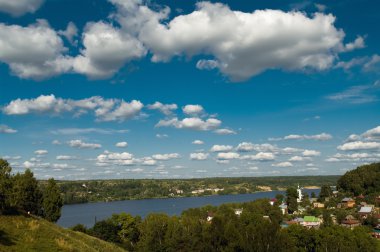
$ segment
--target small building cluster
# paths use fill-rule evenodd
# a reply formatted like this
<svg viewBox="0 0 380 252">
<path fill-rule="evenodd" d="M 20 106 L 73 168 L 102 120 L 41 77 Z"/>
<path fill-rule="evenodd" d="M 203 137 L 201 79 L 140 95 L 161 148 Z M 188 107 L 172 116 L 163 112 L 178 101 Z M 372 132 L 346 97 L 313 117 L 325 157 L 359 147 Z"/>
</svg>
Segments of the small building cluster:
<svg viewBox="0 0 380 252">
<path fill-rule="evenodd" d="M 309 228 L 319 228 L 324 222 L 322 213 L 328 209 L 330 225 L 340 225 L 344 227 L 352 229 L 362 225 L 370 225 L 377 222 L 377 226 L 373 228 L 372 236 L 380 239 L 380 195 L 375 198 L 375 204 L 368 204 L 364 201 L 366 197 L 361 195 L 354 198 L 348 197 L 339 198 L 342 196 L 335 190 L 332 190 L 331 197 L 319 198 L 313 198 L 303 197 L 302 190 L 298 185 L 297 192 L 297 196 L 298 210 L 289 215 L 287 203 L 285 202 L 277 202 L 277 199 L 272 199 L 268 202 L 272 205 L 277 205 L 280 209 L 282 213 L 288 219 L 283 222 L 283 227 L 287 227 L 290 225 L 300 225 Z M 341 215 L 338 220 L 336 214 L 335 216 L 336 211 L 344 212 L 348 214 L 342 219 Z M 310 215 L 310 213 L 318 213 L 317 216 Z"/>
</svg>

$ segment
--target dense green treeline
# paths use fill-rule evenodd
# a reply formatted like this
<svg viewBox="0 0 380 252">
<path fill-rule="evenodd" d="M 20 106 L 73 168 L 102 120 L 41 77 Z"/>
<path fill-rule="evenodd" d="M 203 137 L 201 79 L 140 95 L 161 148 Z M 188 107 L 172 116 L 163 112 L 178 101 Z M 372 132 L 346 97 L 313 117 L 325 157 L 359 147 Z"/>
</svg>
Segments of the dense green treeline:
<svg viewBox="0 0 380 252">
<path fill-rule="evenodd" d="M 54 222 L 58 220 L 61 215 L 61 209 L 63 202 L 59 188 L 54 180 L 55 179 L 50 179 L 42 186 L 38 182 L 31 171 L 28 169 L 23 173 L 18 173 L 14 175 L 11 174 L 11 168 L 8 162 L 0 158 L 0 214 L 30 214 L 43 217 L 48 220 Z"/>
<path fill-rule="evenodd" d="M 234 178 L 213 178 L 191 179 L 136 179 L 114 180 L 65 181 L 57 181 L 60 188 L 63 193 L 64 203 L 68 204 L 88 202 L 107 201 L 131 199 L 162 198 L 170 197 L 199 196 L 217 194 L 221 195 L 226 194 L 235 194 L 252 193 L 258 191 L 263 190 L 262 186 L 270 187 L 270 189 L 275 190 L 295 186 L 299 183 L 303 186 L 320 186 L 324 184 L 331 185 L 335 185 L 340 176 L 302 176 L 298 177 L 264 177 L 256 178 L 252 177 Z M 200 191 L 193 193 L 192 192 L 200 189 Z M 45 182 L 41 181 L 42 185 Z"/>
<path fill-rule="evenodd" d="M 347 172 L 342 176 L 339 179 L 337 183 L 338 189 L 357 196 L 361 194 L 364 195 L 369 195 L 374 194 L 380 192 L 380 163 L 372 163 L 374 164 L 365 165 L 361 166 L 356 169 Z"/>
<path fill-rule="evenodd" d="M 99 238 L 115 243 L 129 251 L 369 251 L 380 251 L 377 241 L 371 237 L 368 230 L 363 227 L 352 230 L 338 226 L 328 226 L 317 229 L 309 229 L 296 225 L 284 229 L 280 226 L 283 217 L 277 205 L 271 206 L 267 198 L 252 202 L 235 204 L 225 204 L 218 207 L 210 206 L 190 209 L 183 212 L 181 216 L 169 216 L 165 214 L 150 214 L 143 220 L 138 216 L 134 217 L 126 213 L 114 214 L 111 218 L 96 223 L 93 228 L 87 229 L 81 225 L 73 226 L 74 230 L 84 232 Z M 243 211 L 238 215 L 239 210 Z"/>
</svg>

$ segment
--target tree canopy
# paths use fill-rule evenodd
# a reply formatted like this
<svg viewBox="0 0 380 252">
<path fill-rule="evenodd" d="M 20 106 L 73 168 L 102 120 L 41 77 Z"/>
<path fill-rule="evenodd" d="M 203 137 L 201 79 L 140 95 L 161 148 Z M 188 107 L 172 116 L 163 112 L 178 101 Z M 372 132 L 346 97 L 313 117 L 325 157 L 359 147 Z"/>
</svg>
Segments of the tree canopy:
<svg viewBox="0 0 380 252">
<path fill-rule="evenodd" d="M 347 172 L 342 176 L 338 180 L 337 185 L 339 190 L 350 193 L 356 196 L 362 194 L 366 195 L 380 192 L 380 163 L 372 163 L 374 164 L 365 165 L 358 167 L 355 169 Z"/>
<path fill-rule="evenodd" d="M 0 159 L 0 214 L 17 213 L 31 214 L 41 216 L 47 219 L 47 220 L 55 222 L 59 219 L 62 206 L 63 203 L 60 191 L 54 179 L 49 179 L 47 184 L 44 188 L 40 186 L 33 173 L 30 169 L 26 169 L 24 173 L 11 174 L 12 168 L 6 160 Z"/>
</svg>

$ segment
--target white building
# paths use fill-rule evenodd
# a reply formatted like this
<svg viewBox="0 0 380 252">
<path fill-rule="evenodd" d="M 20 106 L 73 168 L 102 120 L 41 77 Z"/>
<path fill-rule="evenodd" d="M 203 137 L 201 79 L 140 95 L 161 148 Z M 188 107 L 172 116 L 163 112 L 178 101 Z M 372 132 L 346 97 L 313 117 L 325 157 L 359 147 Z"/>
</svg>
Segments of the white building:
<svg viewBox="0 0 380 252">
<path fill-rule="evenodd" d="M 303 197 L 302 193 L 302 189 L 299 187 L 299 183 L 298 185 L 297 192 L 298 198 L 297 196 L 297 201 L 298 203 L 302 202 L 302 197 Z"/>
</svg>

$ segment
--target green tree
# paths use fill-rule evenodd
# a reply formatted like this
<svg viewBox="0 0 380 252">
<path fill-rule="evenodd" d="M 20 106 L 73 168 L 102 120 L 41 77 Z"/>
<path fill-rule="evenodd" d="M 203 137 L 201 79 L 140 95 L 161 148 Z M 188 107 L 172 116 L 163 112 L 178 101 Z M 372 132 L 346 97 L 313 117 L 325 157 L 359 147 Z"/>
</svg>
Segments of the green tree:
<svg viewBox="0 0 380 252">
<path fill-rule="evenodd" d="M 282 203 L 284 199 L 284 195 L 282 194 L 276 194 L 275 198 L 277 199 L 277 203 L 280 204 Z"/>
<path fill-rule="evenodd" d="M 8 210 L 9 210 L 9 204 L 10 188 L 12 187 L 11 174 L 10 176 L 11 171 L 11 167 L 7 161 L 2 159 L 0 159 L 0 215 Z"/>
<path fill-rule="evenodd" d="M 315 192 L 312 192 L 311 194 L 311 198 L 316 198 L 316 196 Z"/>
<path fill-rule="evenodd" d="M 321 202 L 325 201 L 325 198 L 331 197 L 332 193 L 332 191 L 330 187 L 331 186 L 325 185 L 324 184 L 321 188 L 320 194 L 319 195 L 319 199 Z"/>
<path fill-rule="evenodd" d="M 55 181 L 53 178 L 50 178 L 46 187 L 43 194 L 43 199 L 42 203 L 43 211 L 44 218 L 48 220 L 48 221 L 55 222 L 60 218 L 61 214 L 61 209 L 63 205 L 63 200 L 60 193 L 60 190 Z"/>
<path fill-rule="evenodd" d="M 31 170 L 27 169 L 24 174 L 17 173 L 13 178 L 12 196 L 11 201 L 12 206 L 16 208 L 17 210 L 25 212 L 29 212 L 36 215 L 41 215 L 41 211 L 42 195 L 40 188 L 38 187 L 38 183 L 36 179 L 35 179 Z"/>
<path fill-rule="evenodd" d="M 116 243 L 120 243 L 120 238 L 118 235 L 120 228 L 111 221 L 109 220 L 101 220 L 103 221 L 96 222 L 93 228 L 89 229 L 89 233 L 94 236 L 100 239 L 111 242 Z"/>
<path fill-rule="evenodd" d="M 328 210 L 324 210 L 323 213 L 323 227 L 328 227 L 333 226 L 333 222 L 329 211 Z"/>
<path fill-rule="evenodd" d="M 129 250 L 134 250 L 135 246 L 139 239 L 140 233 L 138 228 L 141 223 L 141 217 L 139 216 L 133 217 L 132 215 L 122 212 L 124 213 L 117 214 L 113 214 L 110 220 L 114 225 L 119 227 L 118 234 L 120 240 L 124 247 L 125 247 Z"/>
<path fill-rule="evenodd" d="M 297 190 L 294 188 L 291 187 L 286 190 L 286 196 L 288 208 L 288 211 L 291 213 L 298 210 L 297 195 Z"/>
<path fill-rule="evenodd" d="M 144 220 L 140 226 L 140 232 L 141 234 L 140 239 L 137 245 L 139 250 L 144 251 L 166 251 L 165 244 L 165 238 L 168 226 L 169 218 L 166 214 L 149 214 Z"/>
<path fill-rule="evenodd" d="M 77 224 L 69 228 L 71 229 L 71 230 L 84 233 L 87 233 L 87 229 L 85 225 L 81 224 Z"/>
</svg>

